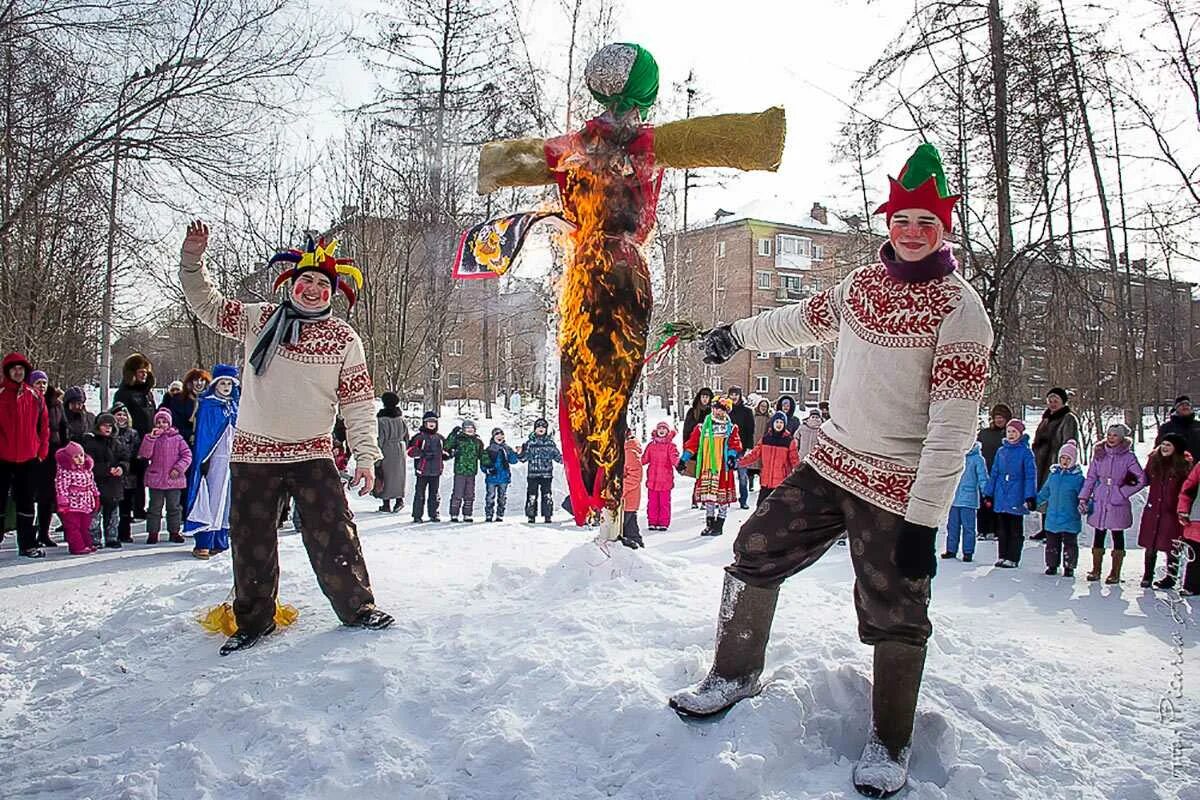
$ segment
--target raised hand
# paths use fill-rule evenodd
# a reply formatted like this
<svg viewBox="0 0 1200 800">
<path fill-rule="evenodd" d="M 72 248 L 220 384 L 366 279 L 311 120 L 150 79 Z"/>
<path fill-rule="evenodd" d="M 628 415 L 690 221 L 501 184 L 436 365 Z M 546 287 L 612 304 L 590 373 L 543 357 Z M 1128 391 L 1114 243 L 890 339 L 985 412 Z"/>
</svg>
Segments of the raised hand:
<svg viewBox="0 0 1200 800">
<path fill-rule="evenodd" d="M 195 220 L 188 225 L 182 248 L 182 254 L 192 259 L 199 259 L 207 249 L 209 233 L 208 225 L 199 220 Z"/>
</svg>

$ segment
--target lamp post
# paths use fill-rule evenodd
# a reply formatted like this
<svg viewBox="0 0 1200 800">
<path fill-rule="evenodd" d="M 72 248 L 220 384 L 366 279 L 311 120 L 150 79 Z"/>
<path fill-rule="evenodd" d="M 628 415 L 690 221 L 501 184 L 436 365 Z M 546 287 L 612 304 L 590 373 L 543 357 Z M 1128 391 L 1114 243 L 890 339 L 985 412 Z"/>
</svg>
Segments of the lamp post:
<svg viewBox="0 0 1200 800">
<path fill-rule="evenodd" d="M 109 408 L 112 347 L 112 325 L 115 276 L 115 246 L 117 201 L 119 178 L 119 164 L 125 95 L 128 89 L 136 83 L 156 77 L 176 69 L 203 66 L 207 61 L 202 58 L 191 58 L 178 61 L 165 61 L 132 74 L 122 83 L 118 96 L 116 115 L 116 133 L 114 139 L 108 215 L 108 226 L 106 250 L 106 268 L 102 307 L 102 339 L 100 393 L 102 410 Z"/>
</svg>

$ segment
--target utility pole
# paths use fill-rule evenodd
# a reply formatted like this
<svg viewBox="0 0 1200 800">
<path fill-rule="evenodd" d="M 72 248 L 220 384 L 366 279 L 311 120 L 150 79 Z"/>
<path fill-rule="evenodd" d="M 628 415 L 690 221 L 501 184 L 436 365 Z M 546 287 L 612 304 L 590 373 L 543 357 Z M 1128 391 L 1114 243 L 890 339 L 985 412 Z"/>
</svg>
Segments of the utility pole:
<svg viewBox="0 0 1200 800">
<path fill-rule="evenodd" d="M 678 252 L 680 241 L 678 224 L 674 236 L 671 267 L 672 273 L 672 321 L 678 321 L 680 312 L 680 281 Z M 670 355 L 671 360 L 673 401 L 672 406 L 675 415 L 682 420 L 683 391 L 680 364 L 679 348 L 672 348 Z M 694 84 L 694 71 L 690 70 L 685 82 L 686 102 L 685 118 L 691 118 L 696 91 Z M 684 175 L 682 223 L 682 229 L 686 233 L 688 229 L 688 196 L 691 180 L 691 170 L 685 170 Z"/>
</svg>

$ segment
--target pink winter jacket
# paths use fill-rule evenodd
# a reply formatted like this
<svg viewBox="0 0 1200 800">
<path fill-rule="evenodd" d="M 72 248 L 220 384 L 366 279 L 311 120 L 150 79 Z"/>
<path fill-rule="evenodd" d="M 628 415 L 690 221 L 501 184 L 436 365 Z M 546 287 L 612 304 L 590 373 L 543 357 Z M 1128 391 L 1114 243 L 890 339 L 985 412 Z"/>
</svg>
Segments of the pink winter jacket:
<svg viewBox="0 0 1200 800">
<path fill-rule="evenodd" d="M 163 490 L 184 489 L 187 485 L 187 472 L 192 460 L 192 453 L 186 442 L 174 427 L 157 436 L 149 434 L 144 437 L 138 454 L 139 457 L 149 462 L 145 474 L 145 484 L 149 489 Z M 171 470 L 175 470 L 177 477 L 172 477 Z"/>
<path fill-rule="evenodd" d="M 674 468 L 680 456 L 680 452 L 673 440 L 674 430 L 669 438 L 654 438 L 647 445 L 641 460 L 642 464 L 647 466 L 646 477 L 646 486 L 649 491 L 670 491 L 674 487 L 675 473 Z"/>
<path fill-rule="evenodd" d="M 93 459 L 86 455 L 84 464 L 78 467 L 72 463 L 73 453 L 66 449 L 60 449 L 55 455 L 58 467 L 55 478 L 57 510 L 60 514 L 73 512 L 89 514 L 95 512 L 100 507 L 100 494 L 93 475 Z"/>
</svg>

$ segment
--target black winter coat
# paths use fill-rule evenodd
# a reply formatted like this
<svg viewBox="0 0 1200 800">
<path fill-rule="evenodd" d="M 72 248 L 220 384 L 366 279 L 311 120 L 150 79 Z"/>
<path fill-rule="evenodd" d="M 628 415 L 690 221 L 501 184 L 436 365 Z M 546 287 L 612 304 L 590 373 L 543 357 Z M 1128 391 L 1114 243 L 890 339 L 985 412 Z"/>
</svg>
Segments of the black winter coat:
<svg viewBox="0 0 1200 800">
<path fill-rule="evenodd" d="M 145 384 L 130 384 L 124 381 L 114 395 L 114 405 L 121 403 L 127 407 L 130 415 L 132 426 L 138 433 L 144 436 L 153 428 L 153 418 L 157 410 L 152 390 L 154 383 L 152 376 Z"/>
<path fill-rule="evenodd" d="M 127 464 L 132 465 L 138 454 L 143 436 L 131 427 L 122 429 L 118 427 L 114 431 L 113 436 L 117 441 L 121 449 L 120 455 L 122 460 Z M 137 489 L 139 481 L 137 474 L 131 469 L 126 469 L 123 478 L 124 488 L 128 490 Z"/>
<path fill-rule="evenodd" d="M 410 439 L 407 454 L 414 459 L 414 471 L 417 476 L 432 477 L 441 476 L 444 470 L 444 460 L 448 455 L 445 450 L 445 439 L 440 433 L 422 430 Z"/>
<path fill-rule="evenodd" d="M 120 501 L 124 494 L 124 480 L 122 476 L 114 476 L 109 473 L 113 467 L 120 467 L 125 475 L 129 472 L 129 462 L 123 458 L 125 449 L 114 436 L 103 437 L 94 432 L 88 434 L 83 441 L 84 450 L 93 460 L 93 474 L 102 500 L 113 501 Z"/>
<path fill-rule="evenodd" d="M 172 424 L 190 447 L 194 446 L 195 438 L 195 418 L 198 407 L 197 399 L 182 393 L 165 396 L 161 407 L 169 411 L 172 416 Z"/>
<path fill-rule="evenodd" d="M 753 447 L 755 430 L 754 412 L 752 408 L 746 405 L 742 400 L 735 404 L 730 412 L 730 417 L 739 430 L 740 441 L 742 442 L 744 451 Z"/>
<path fill-rule="evenodd" d="M 85 439 L 94 430 L 95 415 L 87 411 L 76 413 L 66 408 L 64 414 L 66 423 L 68 440 L 83 444 Z"/>
<path fill-rule="evenodd" d="M 1032 444 L 1037 468 L 1037 481 L 1039 489 L 1049 476 L 1050 468 L 1057 462 L 1059 449 L 1069 440 L 1074 440 L 1080 445 L 1080 427 L 1078 418 L 1074 415 L 1069 406 L 1065 406 L 1057 412 L 1053 413 L 1046 411 L 1035 433 Z"/>
<path fill-rule="evenodd" d="M 1002 445 L 1005 438 L 1005 428 L 998 428 L 991 425 L 980 430 L 977 436 L 977 440 L 981 445 L 981 451 L 987 465 L 989 472 L 992 468 L 996 453 Z"/>
<path fill-rule="evenodd" d="M 1165 435 L 1173 433 L 1182 436 L 1187 442 L 1186 451 L 1192 455 L 1194 462 L 1200 463 L 1200 420 L 1194 414 L 1188 417 L 1184 417 L 1173 413 L 1169 420 L 1160 427 L 1156 439 L 1156 446 L 1160 443 Z"/>
</svg>

